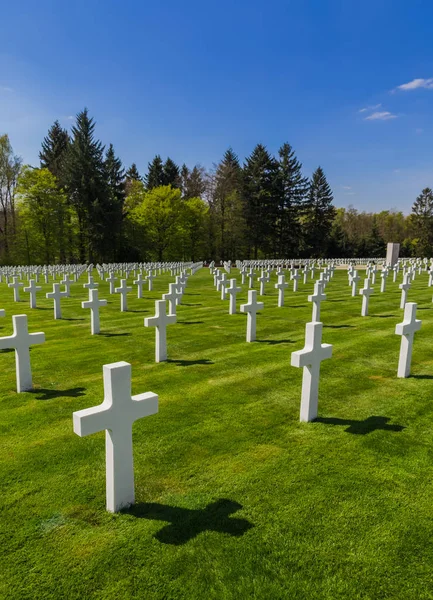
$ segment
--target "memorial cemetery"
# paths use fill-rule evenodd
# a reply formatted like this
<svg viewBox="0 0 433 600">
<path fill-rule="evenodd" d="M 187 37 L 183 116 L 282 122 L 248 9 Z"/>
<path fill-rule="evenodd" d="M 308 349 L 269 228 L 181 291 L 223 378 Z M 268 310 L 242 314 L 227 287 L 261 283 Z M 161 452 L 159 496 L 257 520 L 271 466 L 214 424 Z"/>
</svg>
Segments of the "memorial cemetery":
<svg viewBox="0 0 433 600">
<path fill-rule="evenodd" d="M 331 585 L 334 597 L 362 597 L 361 591 L 386 586 L 390 597 L 402 597 L 417 588 L 420 597 L 428 597 L 425 568 L 430 556 L 431 500 L 431 382 L 433 378 L 431 260 L 401 259 L 388 269 L 385 260 L 297 260 L 234 261 L 231 266 L 188 262 L 2 267 L 0 293 L 4 316 L 1 323 L 2 503 L 3 547 L 8 547 L 8 559 L 2 565 L 2 590 L 19 588 L 23 597 L 91 597 L 96 587 L 106 597 L 134 594 L 157 598 L 162 586 L 178 597 L 205 597 L 208 586 L 223 597 L 227 577 L 236 597 L 252 597 L 258 585 L 261 597 L 282 597 L 279 592 L 328 597 L 321 590 Z M 363 289 L 353 297 L 356 280 L 365 279 Z M 388 278 L 386 290 L 380 291 L 382 273 Z"/>
<path fill-rule="evenodd" d="M 221 11 L 233 30 L 220 37 L 217 5 L 199 33 L 191 31 L 188 3 L 140 5 L 142 18 L 119 21 L 119 35 L 92 35 L 98 51 L 60 63 L 66 108 L 48 86 L 37 90 L 45 109 L 18 96 L 9 111 L 4 111 L 4 96 L 15 92 L 0 83 L 0 600 L 433 600 L 433 196 L 427 134 L 422 138 L 401 99 L 405 92 L 433 90 L 433 79 L 413 79 L 354 109 L 354 92 L 344 105 L 326 96 L 327 82 L 339 91 L 364 81 L 345 46 L 364 47 L 383 6 L 360 11 L 355 20 L 369 19 L 364 31 L 331 56 L 328 49 L 343 34 L 339 18 L 321 34 L 327 2 L 318 11 L 317 31 L 295 20 L 304 3 L 284 3 L 291 21 L 270 40 L 266 35 L 265 5 L 244 7 L 246 17 L 256 8 L 259 25 L 250 48 L 238 37 L 237 2 Z M 44 73 L 80 27 L 59 3 L 55 10 L 42 1 L 34 34 L 43 46 Z M 309 73 L 300 59 L 298 77 L 265 56 L 269 46 L 278 58 L 283 41 L 298 61 L 314 40 L 319 49 Z M 217 36 L 234 70 L 223 87 L 204 79 L 216 76 L 220 60 L 210 59 L 204 48 Z M 27 43 L 32 15 L 20 5 L 7 7 L 20 12 L 19 45 Z M 97 124 L 86 107 L 69 117 L 72 101 L 103 102 Z M 93 28 L 94 6 L 67 7 Z M 87 86 L 78 93 L 69 86 L 77 62 Z M 329 59 L 351 70 L 337 79 L 322 66 Z M 425 170 L 412 155 L 415 137 L 425 144 Z M 162 48 L 170 54 L 170 72 L 154 73 Z M 250 144 L 267 136 L 270 117 L 280 111 L 270 142 Z M 252 77 L 256 87 L 232 106 L 239 90 Z M 286 139 L 294 127 L 304 166 Z M 254 53 L 261 57 L 244 72 L 237 62 Z M 125 6 L 99 8 L 116 20 Z M 251 110 L 258 97 L 264 104 L 268 93 L 268 112 Z M 334 115 L 341 115 L 340 127 L 324 135 Z M 24 79 L 29 87 L 39 78 L 32 66 Z M 402 124 L 386 149 L 387 128 Z M 404 209 L 394 209 L 394 194 L 404 194 Z M 38 130 L 37 151 L 23 151 Z M 411 155 L 406 173 L 398 161 L 404 152 Z M 372 45 L 364 54 L 379 57 L 386 52 Z M 208 129 L 212 101 L 219 119 Z M 385 164 L 387 171 L 374 178 L 370 169 Z M 151 48 L 132 57 L 134 43 Z M 384 104 L 402 101 L 394 115 Z M 399 42 L 407 37 L 387 26 Z M 191 55 L 182 55 L 183 44 L 191 44 Z M 173 32 L 169 16 L 179 10 Z M 187 112 L 176 122 L 174 108 Z M 404 117 L 414 131 L 403 133 Z M 13 28 L 6 18 L 3 37 Z M 376 139 L 370 131 L 384 125 Z M 49 21 L 50 37 L 40 22 Z M 227 143 L 239 144 L 239 156 Z M 357 120 L 356 133 L 347 123 Z M 55 34 L 61 47 L 52 48 Z"/>
</svg>

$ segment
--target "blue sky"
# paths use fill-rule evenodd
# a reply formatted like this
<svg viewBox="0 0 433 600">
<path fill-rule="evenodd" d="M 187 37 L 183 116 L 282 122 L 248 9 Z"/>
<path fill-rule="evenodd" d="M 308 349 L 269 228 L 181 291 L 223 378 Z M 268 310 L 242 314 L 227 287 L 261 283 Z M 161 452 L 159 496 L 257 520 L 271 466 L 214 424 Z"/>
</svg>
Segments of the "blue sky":
<svg viewBox="0 0 433 600">
<path fill-rule="evenodd" d="M 70 128 L 73 116 L 86 105 L 97 122 L 97 135 L 107 144 L 111 142 L 127 167 L 135 161 L 142 173 L 156 152 L 192 166 L 198 162 L 209 168 L 220 159 L 227 146 L 232 146 L 242 160 L 257 142 L 262 142 L 274 153 L 285 140 L 293 146 L 308 176 L 320 163 L 332 186 L 337 206 L 353 205 L 365 211 L 395 208 L 408 213 L 421 188 L 433 185 L 433 1 L 420 1 L 284 0 L 165 1 L 161 2 L 75 0 L 71 3 L 41 0 L 37 3 L 26 0 L 3 5 L 0 53 L 0 133 L 8 132 L 15 151 L 31 164 L 36 164 L 41 140 L 55 119 Z"/>
</svg>

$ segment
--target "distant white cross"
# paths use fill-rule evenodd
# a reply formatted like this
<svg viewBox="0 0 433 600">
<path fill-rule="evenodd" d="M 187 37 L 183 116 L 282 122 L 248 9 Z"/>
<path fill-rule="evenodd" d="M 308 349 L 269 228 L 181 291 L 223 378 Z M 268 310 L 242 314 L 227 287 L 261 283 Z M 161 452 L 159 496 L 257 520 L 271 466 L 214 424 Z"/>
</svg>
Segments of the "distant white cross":
<svg viewBox="0 0 433 600">
<path fill-rule="evenodd" d="M 143 280 L 142 273 L 140 272 L 137 277 L 138 278 L 132 282 L 136 285 L 137 285 L 137 298 L 142 300 L 143 296 L 143 285 L 145 284 L 145 280 Z"/>
<path fill-rule="evenodd" d="M 132 291 L 132 287 L 128 287 L 127 284 L 127 280 L 125 279 L 121 279 L 121 283 L 120 287 L 116 288 L 115 289 L 115 293 L 117 293 L 121 294 L 121 312 L 125 312 L 128 310 L 127 305 L 127 293 L 131 291 Z"/>
<path fill-rule="evenodd" d="M 23 289 L 24 292 L 29 292 L 30 294 L 30 308 L 36 308 L 36 292 L 42 290 L 42 287 L 36 285 L 36 281 L 32 278 L 29 282 L 29 286 Z"/>
<path fill-rule="evenodd" d="M 308 296 L 308 301 L 313 302 L 312 321 L 320 321 L 320 306 L 322 301 L 326 300 L 327 296 L 323 292 L 321 283 L 317 280 L 314 285 L 314 293 Z"/>
<path fill-rule="evenodd" d="M 243 286 L 245 283 L 247 272 L 246 268 L 244 267 L 242 267 L 241 271 L 240 269 L 241 279 L 242 277 L 241 282 Z"/>
<path fill-rule="evenodd" d="M 94 282 L 94 279 L 92 275 L 89 275 L 88 278 L 88 282 L 84 284 L 83 283 L 83 288 L 90 290 L 95 289 L 97 289 L 99 285 L 98 283 Z"/>
<path fill-rule="evenodd" d="M 226 287 L 226 291 L 229 296 L 229 314 L 231 315 L 236 313 L 236 299 L 237 293 L 241 292 L 242 288 L 241 287 L 237 287 L 237 280 L 234 278 L 230 280 L 230 286 Z"/>
<path fill-rule="evenodd" d="M 323 323 L 319 322 L 311 322 L 306 324 L 305 343 L 304 349 L 299 351 L 293 352 L 291 356 L 291 365 L 295 367 L 303 367 L 303 375 L 301 399 L 300 418 L 300 422 L 308 422 L 314 420 L 318 414 L 318 396 L 321 361 L 332 357 L 332 344 L 321 344 Z"/>
<path fill-rule="evenodd" d="M 284 305 L 285 291 L 288 287 L 288 283 L 285 280 L 285 276 L 283 272 L 281 275 L 278 275 L 278 282 L 275 284 L 275 288 L 278 289 L 278 307 L 283 307 Z"/>
<path fill-rule="evenodd" d="M 99 294 L 98 289 L 89 289 L 89 300 L 81 303 L 82 309 L 91 309 L 91 335 L 100 334 L 100 324 L 99 307 L 107 305 L 107 300 L 103 299 L 99 300 L 98 295 Z"/>
<path fill-rule="evenodd" d="M 410 275 L 408 273 L 403 276 L 405 277 L 404 278 L 403 283 L 399 285 L 399 287 L 402 291 L 401 296 L 400 308 L 402 309 L 404 308 L 407 301 L 407 298 L 408 292 L 411 287 L 410 279 Z"/>
<path fill-rule="evenodd" d="M 46 299 L 54 299 L 54 319 L 56 320 L 62 318 L 60 299 L 67 296 L 67 291 L 60 291 L 60 283 L 53 283 L 53 292 L 46 293 Z"/>
<path fill-rule="evenodd" d="M 268 280 L 268 278 L 265 272 L 262 269 L 261 276 L 258 277 L 257 280 L 260 284 L 260 289 L 259 293 L 260 295 L 264 295 L 265 293 L 265 284 Z"/>
<path fill-rule="evenodd" d="M 159 363 L 167 360 L 167 348 L 166 329 L 168 325 L 176 323 L 176 315 L 166 313 L 166 300 L 160 300 L 155 302 L 155 317 L 145 318 L 144 323 L 144 327 L 156 327 L 155 334 L 155 362 Z"/>
<path fill-rule="evenodd" d="M 18 393 L 30 390 L 32 389 L 32 377 L 30 359 L 30 353 L 29 349 L 31 345 L 45 343 L 45 334 L 41 332 L 29 334 L 28 327 L 27 315 L 15 315 L 12 317 L 13 325 L 13 329 L 14 333 L 10 336 L 0 338 L 0 350 L 12 348 L 15 348 L 16 370 L 16 384 Z"/>
<path fill-rule="evenodd" d="M 372 287 L 370 287 L 370 281 L 367 277 L 364 281 L 364 288 L 361 289 L 359 293 L 362 295 L 362 305 L 361 316 L 368 316 L 369 298 L 370 296 L 373 292 L 374 291 Z"/>
<path fill-rule="evenodd" d="M 404 315 L 403 322 L 396 325 L 395 334 L 402 336 L 400 350 L 397 377 L 405 378 L 409 376 L 410 372 L 414 333 L 421 328 L 421 320 L 416 320 L 417 303 L 410 302 L 405 304 L 404 309 Z"/>
<path fill-rule="evenodd" d="M 297 292 L 298 288 L 298 282 L 300 278 L 299 271 L 297 268 L 294 272 L 292 277 L 293 281 L 293 292 Z"/>
<path fill-rule="evenodd" d="M 131 365 L 124 361 L 103 366 L 104 388 L 104 402 L 98 406 L 78 411 L 73 413 L 73 428 L 75 433 L 81 437 L 105 430 L 106 434 L 106 509 L 111 512 L 116 512 L 131 505 L 135 502 L 132 435 L 132 426 L 135 421 L 158 412 L 158 396 L 152 392 L 131 396 Z"/>
<path fill-rule="evenodd" d="M 146 279 L 148 282 L 148 291 L 152 291 L 153 289 L 153 280 L 155 279 L 155 275 L 154 275 L 152 270 L 150 270 L 146 278 Z"/>
<path fill-rule="evenodd" d="M 226 300 L 226 289 L 228 285 L 227 274 L 225 273 L 223 273 L 220 280 L 221 300 Z"/>
<path fill-rule="evenodd" d="M 8 284 L 8 288 L 13 288 L 14 292 L 14 299 L 15 303 L 20 301 L 20 296 L 19 291 L 21 286 L 22 288 L 24 284 L 18 281 L 18 277 L 14 276 L 13 278 L 13 282 Z"/>
<path fill-rule="evenodd" d="M 70 289 L 71 283 L 74 281 L 67 275 L 65 275 L 64 278 L 60 283 L 65 286 L 65 291 L 67 295 L 67 297 L 70 297 Z"/>
<path fill-rule="evenodd" d="M 371 271 L 372 275 L 372 282 L 371 280 L 372 285 L 375 285 L 376 280 L 377 268 L 376 264 L 372 267 Z"/>
<path fill-rule="evenodd" d="M 264 302 L 257 302 L 257 290 L 248 290 L 248 302 L 240 306 L 240 311 L 247 314 L 247 322 L 246 341 L 251 342 L 255 341 L 256 337 L 256 320 L 257 312 L 264 308 Z"/>
<path fill-rule="evenodd" d="M 115 289 L 114 286 L 115 282 L 118 278 L 115 276 L 113 271 L 111 271 L 109 275 L 106 279 L 107 282 L 109 282 L 109 292 L 110 294 L 114 294 L 115 293 Z"/>
<path fill-rule="evenodd" d="M 351 278 L 352 292 L 352 297 L 355 297 L 357 294 L 357 286 L 360 279 L 360 277 L 357 270 L 355 268 L 352 272 Z"/>
<path fill-rule="evenodd" d="M 255 274 L 253 270 L 251 269 L 247 275 L 249 283 L 248 284 L 249 288 L 253 288 L 254 286 L 254 282 Z"/>
<path fill-rule="evenodd" d="M 177 290 L 177 285 L 174 283 L 170 283 L 169 286 L 169 292 L 165 294 L 163 294 L 162 298 L 167 301 L 169 302 L 169 313 L 173 315 L 176 315 L 176 310 L 177 300 L 180 295 L 178 291 Z"/>
<path fill-rule="evenodd" d="M 385 292 L 386 288 L 386 281 L 388 274 L 388 273 L 387 269 L 383 269 L 380 276 L 381 276 L 381 286 L 380 291 L 381 293 Z"/>
</svg>

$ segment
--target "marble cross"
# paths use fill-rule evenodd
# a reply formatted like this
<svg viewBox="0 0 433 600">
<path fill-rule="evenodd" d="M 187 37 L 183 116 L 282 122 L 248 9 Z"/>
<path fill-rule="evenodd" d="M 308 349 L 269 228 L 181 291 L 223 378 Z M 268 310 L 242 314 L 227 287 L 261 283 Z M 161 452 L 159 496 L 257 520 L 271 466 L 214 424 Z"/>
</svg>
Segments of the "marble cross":
<svg viewBox="0 0 433 600">
<path fill-rule="evenodd" d="M 15 350 L 16 368 L 16 384 L 18 393 L 27 391 L 32 389 L 32 376 L 30 358 L 30 346 L 34 344 L 40 344 L 45 342 L 45 334 L 41 332 L 29 334 L 28 327 L 27 315 L 15 315 L 12 317 L 13 323 L 13 335 L 0 338 L 0 350 L 13 348 Z"/>
<path fill-rule="evenodd" d="M 266 273 L 262 269 L 261 275 L 257 280 L 260 284 L 260 289 L 259 293 L 260 295 L 264 295 L 265 293 L 265 284 L 268 280 Z"/>
<path fill-rule="evenodd" d="M 115 282 L 118 278 L 115 276 L 113 271 L 111 271 L 109 275 L 106 279 L 106 280 L 109 284 L 109 292 L 110 294 L 114 294 L 115 292 L 115 288 L 114 286 Z"/>
<path fill-rule="evenodd" d="M 60 302 L 61 298 L 66 297 L 68 292 L 64 291 L 60 291 L 60 283 L 53 283 L 53 291 L 45 294 L 47 299 L 53 299 L 54 303 L 54 319 L 56 320 L 62 318 L 61 308 L 61 304 Z"/>
<path fill-rule="evenodd" d="M 42 287 L 36 285 L 36 281 L 32 278 L 29 282 L 29 286 L 24 288 L 23 289 L 24 292 L 29 292 L 30 294 L 30 308 L 36 308 L 36 292 L 42 290 Z"/>
<path fill-rule="evenodd" d="M 67 275 L 65 275 L 64 278 L 60 283 L 65 286 L 66 297 L 70 297 L 70 287 L 73 282 L 73 280 Z"/>
<path fill-rule="evenodd" d="M 125 312 L 128 310 L 127 305 L 127 293 L 131 291 L 132 291 L 132 287 L 128 287 L 127 284 L 127 280 L 125 279 L 121 279 L 121 283 L 120 287 L 116 288 L 115 289 L 115 293 L 117 293 L 121 294 L 121 312 Z"/>
<path fill-rule="evenodd" d="M 247 276 L 249 281 L 248 286 L 249 288 L 253 288 L 254 286 L 254 280 L 255 274 L 253 270 L 251 269 L 248 274 Z"/>
<path fill-rule="evenodd" d="M 355 297 L 357 294 L 357 286 L 360 279 L 360 277 L 357 270 L 355 269 L 354 269 L 351 276 L 352 293 L 352 297 Z"/>
<path fill-rule="evenodd" d="M 152 291 L 153 289 L 153 280 L 155 279 L 155 275 L 154 275 L 152 270 L 150 270 L 146 278 L 146 279 L 148 283 L 148 291 Z"/>
<path fill-rule="evenodd" d="M 257 302 L 257 290 L 248 290 L 248 302 L 240 306 L 240 311 L 247 314 L 247 322 L 246 341 L 251 342 L 255 341 L 256 337 L 256 320 L 257 312 L 264 308 L 264 302 Z"/>
<path fill-rule="evenodd" d="M 236 313 L 236 297 L 237 293 L 241 292 L 242 288 L 241 287 L 237 287 L 237 280 L 234 278 L 230 280 L 230 286 L 226 288 L 227 293 L 229 296 L 229 314 L 231 315 Z"/>
<path fill-rule="evenodd" d="M 166 300 L 160 300 L 155 302 L 155 317 L 145 318 L 144 323 L 144 327 L 156 327 L 155 334 L 155 362 L 159 363 L 167 360 L 167 350 L 166 329 L 168 325 L 176 323 L 176 315 L 166 313 Z"/>
<path fill-rule="evenodd" d="M 131 365 L 124 361 L 103 366 L 104 390 L 104 402 L 98 406 L 78 411 L 73 413 L 73 428 L 75 433 L 82 437 L 105 430 L 106 434 L 106 509 L 111 512 L 116 512 L 131 505 L 135 502 L 133 458 L 132 427 L 135 420 L 158 413 L 158 396 L 152 392 L 131 396 Z"/>
<path fill-rule="evenodd" d="M 95 289 L 97 289 L 99 285 L 98 283 L 94 282 L 94 279 L 92 275 L 89 275 L 88 278 L 88 282 L 85 284 L 83 284 L 83 288 L 90 290 Z"/>
<path fill-rule="evenodd" d="M 246 268 L 244 267 L 242 267 L 241 271 L 240 269 L 241 279 L 242 277 L 241 282 L 243 286 L 245 283 L 247 272 Z"/>
<path fill-rule="evenodd" d="M 318 414 L 318 396 L 321 361 L 332 357 L 332 345 L 328 344 L 321 344 L 323 323 L 319 322 L 311 322 L 306 324 L 305 343 L 303 350 L 293 352 L 291 356 L 291 365 L 298 368 L 303 367 L 303 375 L 301 399 L 300 418 L 300 422 L 308 422 L 314 420 Z"/>
<path fill-rule="evenodd" d="M 20 296 L 19 291 L 21 286 L 22 288 L 24 284 L 18 281 L 18 277 L 14 276 L 13 278 L 13 282 L 12 283 L 8 283 L 8 287 L 13 289 L 14 291 L 14 299 L 15 303 L 20 301 Z"/>
<path fill-rule="evenodd" d="M 228 284 L 227 278 L 227 274 L 225 273 L 223 273 L 220 280 L 221 300 L 226 300 L 226 288 Z"/>
<path fill-rule="evenodd" d="M 165 294 L 161 297 L 169 302 L 169 314 L 176 315 L 176 309 L 178 297 L 181 295 L 177 290 L 177 286 L 176 283 L 170 283 L 169 286 L 169 292 Z"/>
<path fill-rule="evenodd" d="M 298 290 L 298 282 L 301 276 L 300 277 L 299 271 L 297 268 L 294 272 L 292 277 L 293 281 L 293 292 L 297 292 Z"/>
<path fill-rule="evenodd" d="M 364 288 L 361 289 L 359 293 L 362 295 L 362 305 L 361 316 L 368 316 L 369 298 L 370 296 L 373 292 L 374 291 L 372 287 L 370 287 L 370 281 L 367 277 L 364 281 Z"/>
<path fill-rule="evenodd" d="M 405 273 L 403 283 L 399 285 L 399 287 L 402 291 L 401 296 L 400 306 L 400 310 L 404 308 L 407 301 L 407 297 L 409 289 L 411 288 L 411 284 L 409 279 L 410 275 Z"/>
<path fill-rule="evenodd" d="M 409 376 L 410 372 L 414 334 L 415 332 L 420 330 L 422 321 L 416 319 L 417 303 L 409 302 L 404 305 L 404 315 L 403 322 L 396 325 L 395 334 L 402 336 L 400 350 L 397 377 L 404 378 Z"/>
<path fill-rule="evenodd" d="M 385 269 L 383 269 L 380 276 L 381 276 L 381 286 L 380 291 L 381 293 L 385 292 L 386 288 L 386 280 L 388 275 L 388 271 Z"/>
<path fill-rule="evenodd" d="M 283 272 L 281 275 L 278 275 L 278 281 L 276 285 L 275 283 L 275 288 L 278 289 L 278 307 L 284 307 L 285 291 L 288 287 L 288 283 L 285 280 L 285 276 Z"/>
<path fill-rule="evenodd" d="M 99 307 L 107 305 L 107 300 L 99 300 L 98 295 L 98 289 L 89 289 L 89 300 L 81 303 L 82 309 L 91 309 L 91 335 L 100 334 L 100 324 Z"/>
<path fill-rule="evenodd" d="M 137 298 L 142 300 L 143 296 L 143 285 L 145 284 L 145 280 L 143 280 L 142 273 L 139 273 L 136 280 L 133 281 L 134 284 L 137 285 Z"/>
<path fill-rule="evenodd" d="M 314 293 L 308 296 L 308 301 L 313 302 L 312 321 L 320 321 L 320 306 L 322 301 L 326 300 L 327 296 L 323 292 L 321 283 L 317 280 L 314 285 Z"/>
</svg>

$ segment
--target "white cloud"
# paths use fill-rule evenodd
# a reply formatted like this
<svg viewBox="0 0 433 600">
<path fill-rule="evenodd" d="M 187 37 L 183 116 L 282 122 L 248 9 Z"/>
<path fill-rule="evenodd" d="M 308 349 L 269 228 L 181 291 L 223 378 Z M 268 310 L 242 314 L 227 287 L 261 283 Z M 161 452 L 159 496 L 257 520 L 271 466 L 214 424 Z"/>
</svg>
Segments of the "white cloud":
<svg viewBox="0 0 433 600">
<path fill-rule="evenodd" d="M 371 106 L 365 107 L 359 110 L 359 111 L 357 112 L 362 113 L 370 111 L 379 109 L 382 105 L 380 102 L 379 104 Z"/>
<path fill-rule="evenodd" d="M 13 89 L 9 87 L 5 86 L 0 86 L 0 91 L 6 92 L 10 93 L 13 92 Z"/>
<path fill-rule="evenodd" d="M 421 88 L 429 89 L 433 89 L 433 78 L 424 79 L 422 78 L 416 78 L 409 82 L 401 85 L 396 88 L 398 90 L 409 91 Z"/>
<path fill-rule="evenodd" d="M 388 120 L 398 118 L 396 117 L 398 116 L 393 114 L 388 111 L 384 111 L 380 112 L 375 112 L 365 118 L 365 120 Z"/>
<path fill-rule="evenodd" d="M 350 190 L 352 189 L 351 186 L 346 186 L 342 185 L 341 188 L 345 190 Z"/>
</svg>

